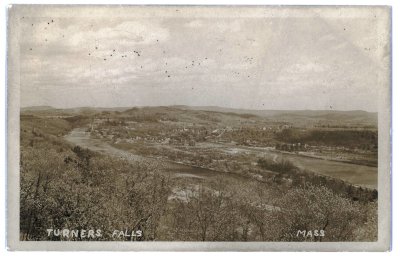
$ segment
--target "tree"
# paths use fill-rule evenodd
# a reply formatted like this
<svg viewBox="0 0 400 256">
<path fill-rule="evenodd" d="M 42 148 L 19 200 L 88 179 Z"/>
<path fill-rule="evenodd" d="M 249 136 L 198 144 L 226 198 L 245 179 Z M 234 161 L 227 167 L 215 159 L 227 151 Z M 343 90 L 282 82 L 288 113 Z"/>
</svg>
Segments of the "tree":
<svg viewBox="0 0 400 256">
<path fill-rule="evenodd" d="M 349 241 L 354 240 L 355 236 L 354 232 L 358 225 L 362 224 L 360 216 L 363 214 L 358 204 L 348 199 L 335 194 L 329 189 L 323 186 L 308 185 L 304 188 L 297 188 L 289 190 L 282 199 L 280 203 L 282 218 L 282 228 L 281 236 L 283 240 L 292 241 L 301 241 L 305 240 L 322 241 Z M 324 231 L 325 236 L 319 236 L 305 237 L 296 235 L 298 230 L 315 231 L 313 230 Z"/>
</svg>

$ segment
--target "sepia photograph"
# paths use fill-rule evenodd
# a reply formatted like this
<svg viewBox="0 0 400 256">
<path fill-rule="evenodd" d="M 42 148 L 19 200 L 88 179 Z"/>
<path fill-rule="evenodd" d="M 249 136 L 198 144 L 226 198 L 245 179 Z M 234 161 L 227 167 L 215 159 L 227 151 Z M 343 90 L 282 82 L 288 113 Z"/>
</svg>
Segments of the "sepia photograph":
<svg viewBox="0 0 400 256">
<path fill-rule="evenodd" d="M 12 249 L 52 248 L 56 250 L 114 248 L 126 250 L 285 250 L 339 250 L 388 250 L 390 245 L 391 83 L 391 8 L 384 6 L 215 6 L 12 5 L 8 10 L 7 110 L 8 114 L 8 241 Z"/>
</svg>

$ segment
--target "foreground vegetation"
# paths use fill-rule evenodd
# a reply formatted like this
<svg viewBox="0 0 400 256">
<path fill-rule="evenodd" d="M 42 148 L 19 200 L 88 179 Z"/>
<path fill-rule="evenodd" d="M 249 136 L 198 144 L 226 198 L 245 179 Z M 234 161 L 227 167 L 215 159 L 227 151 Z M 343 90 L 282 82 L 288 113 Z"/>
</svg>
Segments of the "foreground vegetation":
<svg viewBox="0 0 400 256">
<path fill-rule="evenodd" d="M 377 237 L 377 206 L 376 197 L 366 198 L 355 198 L 347 191 L 348 187 L 333 186 L 330 181 L 300 173 L 291 162 L 275 162 L 268 159 L 260 159 L 258 164 L 263 168 L 276 174 L 272 180 L 243 179 L 239 180 L 222 174 L 214 179 L 205 179 L 185 177 L 175 177 L 165 170 L 162 162 L 150 161 L 132 162 L 100 154 L 65 142 L 63 136 L 75 127 L 90 123 L 90 119 L 82 117 L 50 118 L 31 116 L 21 116 L 20 225 L 20 240 L 84 240 L 89 238 L 68 238 L 60 236 L 48 236 L 47 229 L 99 229 L 103 231 L 101 237 L 90 238 L 90 240 L 125 240 L 198 241 L 375 241 Z M 113 233 L 115 229 L 133 231 L 141 230 L 144 234 L 139 237 L 114 237 Z M 317 231 L 319 235 L 303 236 L 298 231 Z M 294 179 L 303 175 L 304 179 Z M 281 182 L 289 179 L 293 182 Z"/>
</svg>

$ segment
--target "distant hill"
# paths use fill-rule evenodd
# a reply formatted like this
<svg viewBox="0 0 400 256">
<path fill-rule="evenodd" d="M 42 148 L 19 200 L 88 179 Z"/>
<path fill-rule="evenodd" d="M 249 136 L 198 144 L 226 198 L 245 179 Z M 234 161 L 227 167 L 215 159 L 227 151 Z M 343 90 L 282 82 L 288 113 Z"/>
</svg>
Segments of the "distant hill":
<svg viewBox="0 0 400 256">
<path fill-rule="evenodd" d="M 320 124 L 333 126 L 337 125 L 342 126 L 360 126 L 358 125 L 366 126 L 377 127 L 378 117 L 377 113 L 375 113 L 359 110 L 346 111 L 330 110 L 256 110 L 242 109 L 226 108 L 214 106 L 189 106 L 178 105 L 172 106 L 181 110 L 204 111 L 219 113 L 233 113 L 242 115 L 247 114 L 266 118 L 270 120 L 293 123 L 302 126 L 315 125 Z"/>
<path fill-rule="evenodd" d="M 227 108 L 215 106 L 193 106 L 175 105 L 174 107 L 181 109 L 198 110 L 211 111 L 215 112 L 245 114 L 251 114 L 266 117 L 275 117 L 279 116 L 281 118 L 286 117 L 290 118 L 301 117 L 312 117 L 328 119 L 335 120 L 335 119 L 362 118 L 369 119 L 372 121 L 377 121 L 377 113 L 375 113 L 359 110 L 346 111 L 330 110 L 255 110 L 243 109 Z"/>
<path fill-rule="evenodd" d="M 334 124 L 347 125 L 353 125 L 357 124 L 368 125 L 377 127 L 377 113 L 373 113 L 359 110 L 349 111 L 325 110 L 255 110 L 227 108 L 215 106 L 196 106 L 175 105 L 171 106 L 157 106 L 135 107 L 100 108 L 88 107 L 84 107 L 64 109 L 59 109 L 48 106 L 38 106 L 21 108 L 21 113 L 25 114 L 46 115 L 91 115 L 106 111 L 113 112 L 125 115 L 137 114 L 154 115 L 160 118 L 168 116 L 171 120 L 173 119 L 185 121 L 206 121 L 229 120 L 233 118 L 247 119 L 260 119 L 297 124 L 303 126 L 308 124 L 318 124 L 321 120 L 325 124 L 336 125 Z"/>
<path fill-rule="evenodd" d="M 24 114 L 46 115 L 88 115 L 98 113 L 104 111 L 117 111 L 119 112 L 124 111 L 130 109 L 129 107 L 104 108 L 87 107 L 67 108 L 64 109 L 60 108 L 56 108 L 49 106 L 33 106 L 31 107 L 25 107 L 21 108 L 21 113 Z"/>
<path fill-rule="evenodd" d="M 31 106 L 29 107 L 25 107 L 21 108 L 21 111 L 40 111 L 52 110 L 56 109 L 50 106 Z"/>
</svg>

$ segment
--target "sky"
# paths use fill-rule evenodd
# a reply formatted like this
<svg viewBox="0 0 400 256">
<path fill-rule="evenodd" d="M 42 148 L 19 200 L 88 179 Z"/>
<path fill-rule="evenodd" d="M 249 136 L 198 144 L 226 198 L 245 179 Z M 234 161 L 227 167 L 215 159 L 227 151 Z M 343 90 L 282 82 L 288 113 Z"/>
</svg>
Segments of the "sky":
<svg viewBox="0 0 400 256">
<path fill-rule="evenodd" d="M 249 109 L 274 109 L 297 110 L 309 109 L 330 110 L 356 110 L 377 111 L 379 89 L 388 85 L 390 46 L 388 39 L 388 14 L 386 9 L 348 8 L 250 8 L 216 7 L 212 8 L 178 7 L 153 7 L 97 8 L 93 7 L 55 8 L 38 7 L 18 11 L 18 26 L 20 54 L 20 91 L 21 107 L 32 106 L 50 106 L 60 108 L 84 107 L 120 107 L 173 105 L 214 106 Z"/>
</svg>

